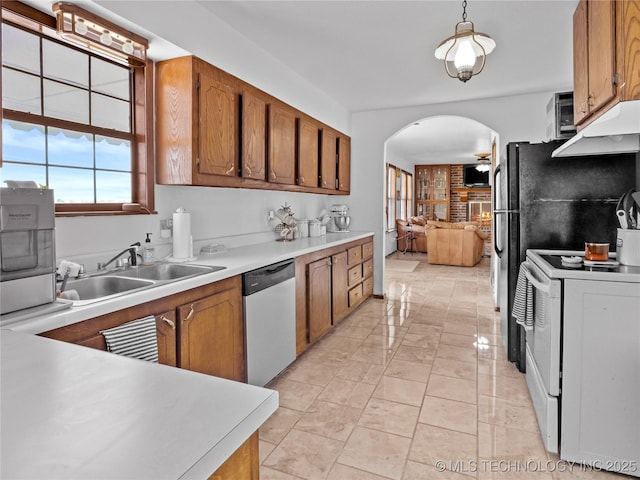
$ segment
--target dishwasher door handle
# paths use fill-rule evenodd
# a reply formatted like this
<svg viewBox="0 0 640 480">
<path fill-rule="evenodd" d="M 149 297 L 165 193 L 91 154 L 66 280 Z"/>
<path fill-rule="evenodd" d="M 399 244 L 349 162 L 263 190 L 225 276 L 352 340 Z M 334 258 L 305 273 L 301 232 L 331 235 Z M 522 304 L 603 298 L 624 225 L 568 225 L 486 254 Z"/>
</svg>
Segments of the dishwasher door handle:
<svg viewBox="0 0 640 480">
<path fill-rule="evenodd" d="M 279 272 L 289 267 L 291 265 L 289 264 L 281 264 L 283 265 L 279 265 L 273 268 L 267 268 L 263 271 L 266 272 L 268 274 L 274 274 Z"/>
</svg>

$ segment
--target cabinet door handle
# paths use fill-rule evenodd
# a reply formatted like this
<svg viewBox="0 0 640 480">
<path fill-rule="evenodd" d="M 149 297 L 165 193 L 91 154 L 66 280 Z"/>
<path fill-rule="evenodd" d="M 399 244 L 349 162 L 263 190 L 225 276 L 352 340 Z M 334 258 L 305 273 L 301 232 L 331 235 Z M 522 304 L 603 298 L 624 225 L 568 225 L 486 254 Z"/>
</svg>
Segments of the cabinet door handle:
<svg viewBox="0 0 640 480">
<path fill-rule="evenodd" d="M 245 169 L 250 176 L 252 175 L 252 171 L 249 165 L 245 165 Z"/>
<path fill-rule="evenodd" d="M 166 323 L 173 329 L 175 330 L 175 324 L 172 320 L 168 318 L 164 315 L 161 315 L 161 320 Z"/>
<path fill-rule="evenodd" d="M 276 175 L 274 171 L 272 170 L 270 173 L 271 178 L 274 180 L 276 179 Z"/>
<path fill-rule="evenodd" d="M 299 183 L 304 184 L 305 180 L 303 176 L 300 176 L 299 179 Z"/>
<path fill-rule="evenodd" d="M 195 313 L 194 305 L 192 304 L 191 304 L 189 313 L 188 314 L 185 319 L 185 321 L 189 320 Z"/>
<path fill-rule="evenodd" d="M 231 174 L 234 170 L 235 169 L 235 165 L 231 165 L 230 168 L 225 171 L 226 176 L 227 175 Z"/>
</svg>

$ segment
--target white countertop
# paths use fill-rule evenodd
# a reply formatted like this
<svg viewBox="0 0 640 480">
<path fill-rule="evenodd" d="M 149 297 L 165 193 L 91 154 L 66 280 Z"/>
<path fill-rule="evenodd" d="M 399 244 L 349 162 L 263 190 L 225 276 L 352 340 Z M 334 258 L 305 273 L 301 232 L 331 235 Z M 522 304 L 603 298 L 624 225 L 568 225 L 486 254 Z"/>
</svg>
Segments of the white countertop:
<svg viewBox="0 0 640 480">
<path fill-rule="evenodd" d="M 278 392 L 185 370 L 128 358 L 84 347 L 3 329 L 1 333 L 1 456 L 0 477 L 13 480 L 41 478 L 90 480 L 95 479 L 206 479 L 278 408 Z"/>
<path fill-rule="evenodd" d="M 603 268 L 599 267 L 590 267 L 587 269 L 572 269 L 556 268 L 544 259 L 543 255 L 579 256 L 584 257 L 584 251 L 560 250 L 528 249 L 526 253 L 527 257 L 533 261 L 549 278 L 566 279 L 575 279 L 597 281 L 628 282 L 633 283 L 640 283 L 640 267 L 621 265 L 614 269 Z M 610 259 L 615 260 L 617 255 L 610 253 Z"/>
<path fill-rule="evenodd" d="M 229 249 L 210 255 L 201 255 L 189 264 L 220 266 L 226 267 L 225 269 L 131 293 L 90 304 L 24 318 L 24 312 L 15 312 L 2 317 L 2 328 L 37 334 L 164 297 L 231 277 L 267 265 L 352 241 L 372 236 L 374 232 L 345 232 L 343 233 L 328 233 L 322 236 L 300 238 L 290 242 L 273 241 Z"/>
</svg>

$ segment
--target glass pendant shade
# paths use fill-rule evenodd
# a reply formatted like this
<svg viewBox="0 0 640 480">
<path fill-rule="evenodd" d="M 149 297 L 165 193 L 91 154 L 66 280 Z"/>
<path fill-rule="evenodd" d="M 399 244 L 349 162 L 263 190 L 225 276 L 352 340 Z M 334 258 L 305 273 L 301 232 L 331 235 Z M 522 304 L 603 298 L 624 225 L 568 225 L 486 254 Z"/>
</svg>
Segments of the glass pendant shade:
<svg viewBox="0 0 640 480">
<path fill-rule="evenodd" d="M 491 166 L 491 161 L 489 160 L 490 154 L 488 153 L 480 153 L 475 155 L 479 159 L 477 160 L 478 164 L 476 165 L 475 169 L 480 172 L 486 172 L 490 170 Z"/>
<path fill-rule="evenodd" d="M 495 41 L 486 34 L 474 31 L 474 27 L 473 22 L 466 20 L 457 24 L 455 30 L 455 35 L 444 40 L 437 48 L 435 52 L 435 57 L 440 60 L 444 61 L 446 73 L 453 78 L 457 78 L 463 82 L 467 81 L 473 76 L 481 72 L 484 67 L 486 56 L 493 51 L 496 45 Z"/>
</svg>

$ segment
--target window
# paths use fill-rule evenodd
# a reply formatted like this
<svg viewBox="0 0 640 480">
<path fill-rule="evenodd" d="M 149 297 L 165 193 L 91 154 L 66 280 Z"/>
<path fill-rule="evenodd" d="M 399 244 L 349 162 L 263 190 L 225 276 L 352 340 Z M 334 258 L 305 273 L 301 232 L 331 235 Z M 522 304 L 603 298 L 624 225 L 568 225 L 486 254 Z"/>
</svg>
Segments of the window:
<svg viewBox="0 0 640 480">
<path fill-rule="evenodd" d="M 391 164 L 387 164 L 386 185 L 386 219 L 387 231 L 395 230 L 395 223 L 396 219 L 406 219 L 413 216 L 413 175 Z"/>
<path fill-rule="evenodd" d="M 151 211 L 153 207 L 153 170 L 150 133 L 147 103 L 151 84 L 147 76 L 152 68 L 133 68 L 61 40 L 55 34 L 55 20 L 41 13 L 25 21 L 24 12 L 31 9 L 19 3 L 21 16 L 3 6 L 2 39 L 2 164 L 0 180 L 32 180 L 55 191 L 57 214 L 123 213 L 123 204 L 139 204 L 143 210 Z"/>
<path fill-rule="evenodd" d="M 387 231 L 395 230 L 396 208 L 396 167 L 390 164 L 387 164 L 387 171 L 386 210 L 386 215 Z"/>
<path fill-rule="evenodd" d="M 413 216 L 413 187 L 412 174 L 400 169 L 400 175 L 399 179 L 400 185 L 399 189 L 400 193 L 398 200 L 399 204 L 399 216 L 396 218 L 405 219 Z"/>
</svg>

